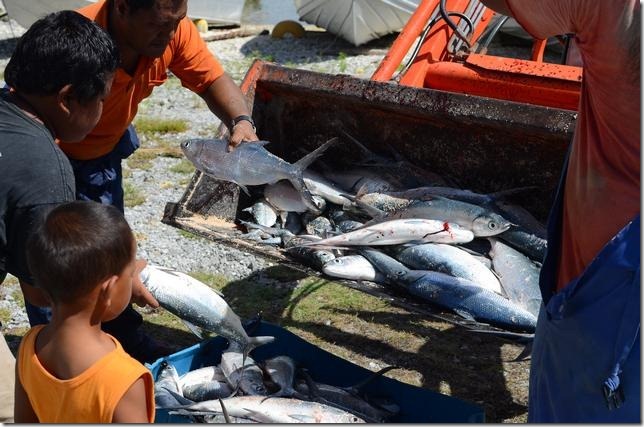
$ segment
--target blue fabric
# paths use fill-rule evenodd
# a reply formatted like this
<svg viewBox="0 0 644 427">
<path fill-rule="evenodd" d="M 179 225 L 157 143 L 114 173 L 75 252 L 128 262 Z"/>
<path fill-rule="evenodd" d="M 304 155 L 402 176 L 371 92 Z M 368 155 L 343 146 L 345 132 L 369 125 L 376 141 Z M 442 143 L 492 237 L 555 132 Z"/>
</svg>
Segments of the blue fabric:
<svg viewBox="0 0 644 427">
<path fill-rule="evenodd" d="M 112 152 L 98 158 L 89 160 L 80 160 L 70 159 L 76 181 L 76 199 L 81 200 L 91 200 L 116 206 L 120 211 L 124 213 L 124 196 L 122 184 L 122 172 L 121 161 L 131 155 L 140 145 L 138 137 L 133 126 L 130 125 Z"/>
<path fill-rule="evenodd" d="M 561 219 L 564 175 L 562 177 L 548 225 L 548 249 L 541 272 L 540 283 L 543 299 L 534 340 L 531 365 L 528 422 L 641 422 L 640 313 L 641 308 L 640 263 L 640 215 L 628 224 L 608 243 L 580 276 L 568 284 L 559 293 L 554 293 L 561 238 Z"/>
</svg>

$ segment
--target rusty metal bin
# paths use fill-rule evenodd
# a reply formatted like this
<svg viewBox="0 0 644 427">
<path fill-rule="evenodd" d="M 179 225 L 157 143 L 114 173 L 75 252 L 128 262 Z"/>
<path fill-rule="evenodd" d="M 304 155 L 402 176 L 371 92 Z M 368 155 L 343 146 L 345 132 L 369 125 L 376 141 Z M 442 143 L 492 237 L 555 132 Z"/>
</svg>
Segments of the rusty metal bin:
<svg viewBox="0 0 644 427">
<path fill-rule="evenodd" d="M 241 86 L 252 108 L 252 113 L 260 138 L 270 141 L 266 148 L 288 161 L 294 161 L 344 130 L 375 152 L 386 155 L 385 144 L 390 146 L 416 165 L 446 177 L 462 188 L 484 193 L 525 186 L 535 186 L 534 190 L 517 195 L 515 201 L 544 222 L 553 198 L 566 152 L 573 134 L 576 113 L 571 111 L 428 89 L 424 89 L 366 80 L 343 75 L 334 75 L 287 68 L 258 60 L 252 64 Z M 235 184 L 214 180 L 197 170 L 180 201 L 167 204 L 162 222 L 211 239 L 285 262 L 294 263 L 279 250 L 240 239 L 234 222 L 241 210 L 249 206 L 251 201 Z M 330 164 L 342 160 L 345 164 L 356 158 L 355 146 L 348 143 L 331 148 L 321 159 Z M 228 131 L 222 124 L 218 136 L 222 136 Z"/>
</svg>

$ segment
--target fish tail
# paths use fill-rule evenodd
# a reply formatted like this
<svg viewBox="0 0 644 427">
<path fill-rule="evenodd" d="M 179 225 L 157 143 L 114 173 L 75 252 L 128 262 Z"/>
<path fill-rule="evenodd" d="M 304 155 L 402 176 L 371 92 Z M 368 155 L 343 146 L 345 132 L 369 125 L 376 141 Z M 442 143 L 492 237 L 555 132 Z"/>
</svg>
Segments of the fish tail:
<svg viewBox="0 0 644 427">
<path fill-rule="evenodd" d="M 296 162 L 294 166 L 302 172 L 319 157 L 331 146 L 336 143 L 339 139 L 338 137 L 334 137 L 326 142 L 322 145 Z"/>
<path fill-rule="evenodd" d="M 274 341 L 276 337 L 270 336 L 254 336 L 249 338 L 246 347 L 243 354 L 248 354 L 251 350 L 262 345 L 270 343 Z"/>
<path fill-rule="evenodd" d="M 293 185 L 300 193 L 302 200 L 307 207 L 313 212 L 317 214 L 321 213 L 320 207 L 316 204 L 311 193 L 308 189 L 303 179 L 302 170 L 300 169 L 296 169 L 296 176 L 292 177 L 291 181 Z"/>
</svg>

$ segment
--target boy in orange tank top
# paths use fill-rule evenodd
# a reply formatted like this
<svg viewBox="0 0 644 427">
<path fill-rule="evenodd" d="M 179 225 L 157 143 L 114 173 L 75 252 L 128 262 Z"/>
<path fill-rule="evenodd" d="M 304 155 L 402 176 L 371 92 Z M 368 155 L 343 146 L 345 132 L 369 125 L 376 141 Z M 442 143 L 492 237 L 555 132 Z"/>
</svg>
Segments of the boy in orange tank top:
<svg viewBox="0 0 644 427">
<path fill-rule="evenodd" d="M 101 330 L 101 323 L 113 319 L 127 307 L 132 297 L 132 283 L 146 263 L 135 259 L 136 241 L 128 224 L 118 208 L 93 202 L 76 201 L 60 205 L 51 211 L 39 228 L 28 241 L 28 263 L 35 279 L 35 284 L 47 294 L 52 304 L 52 318 L 50 324 L 33 327 L 23 338 L 19 351 L 16 372 L 15 422 L 75 423 L 154 422 L 153 380 L 150 372 L 140 363 L 127 354 L 116 339 Z"/>
</svg>

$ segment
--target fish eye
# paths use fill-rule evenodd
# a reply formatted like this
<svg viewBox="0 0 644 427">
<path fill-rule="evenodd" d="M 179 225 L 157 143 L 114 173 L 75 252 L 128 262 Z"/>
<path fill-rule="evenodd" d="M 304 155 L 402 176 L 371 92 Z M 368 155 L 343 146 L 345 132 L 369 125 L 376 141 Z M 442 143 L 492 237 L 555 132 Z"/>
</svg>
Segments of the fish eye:
<svg viewBox="0 0 644 427">
<path fill-rule="evenodd" d="M 495 222 L 491 221 L 490 223 L 489 221 L 488 227 L 492 230 L 496 229 L 497 228 L 497 224 Z"/>
<path fill-rule="evenodd" d="M 406 273 L 403 271 L 397 271 L 395 274 L 398 276 L 402 276 Z"/>
</svg>

